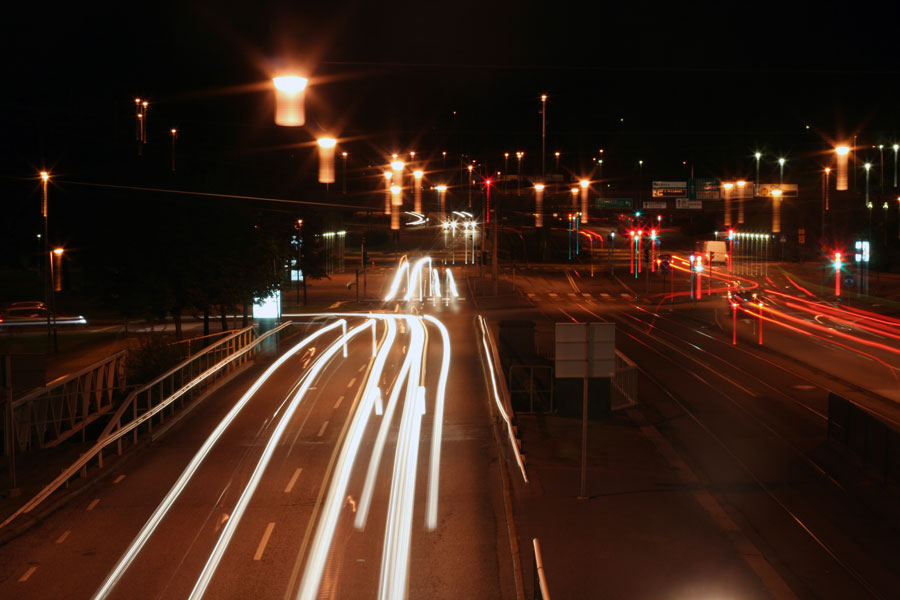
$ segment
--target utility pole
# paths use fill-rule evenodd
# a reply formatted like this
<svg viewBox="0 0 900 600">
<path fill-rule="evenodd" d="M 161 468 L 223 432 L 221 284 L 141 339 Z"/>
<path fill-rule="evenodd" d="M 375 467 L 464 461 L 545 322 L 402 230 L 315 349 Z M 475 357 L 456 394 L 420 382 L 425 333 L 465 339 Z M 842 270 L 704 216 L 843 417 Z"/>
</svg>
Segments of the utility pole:
<svg viewBox="0 0 900 600">
<path fill-rule="evenodd" d="M 542 121 L 542 141 L 541 164 L 541 168 L 542 182 L 545 178 L 545 170 L 546 148 L 546 107 L 547 95 L 543 94 L 541 97 L 542 109 L 541 107 Z"/>
</svg>

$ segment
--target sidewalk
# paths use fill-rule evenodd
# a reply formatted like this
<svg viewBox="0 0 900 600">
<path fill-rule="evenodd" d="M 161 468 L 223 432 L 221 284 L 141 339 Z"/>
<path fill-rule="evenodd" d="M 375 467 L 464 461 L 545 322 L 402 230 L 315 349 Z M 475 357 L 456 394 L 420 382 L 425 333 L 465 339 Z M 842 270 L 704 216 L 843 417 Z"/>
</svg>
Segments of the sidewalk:
<svg viewBox="0 0 900 600">
<path fill-rule="evenodd" d="M 532 538 L 539 538 L 551 597 L 571 599 L 586 598 L 769 598 L 783 591 L 779 577 L 765 577 L 768 565 L 749 565 L 762 559 L 747 552 L 748 545 L 721 508 L 653 427 L 641 425 L 644 417 L 634 410 L 605 421 L 589 422 L 588 500 L 577 500 L 580 485 L 581 420 L 551 416 L 518 415 L 517 419 L 530 480 L 526 485 L 519 474 L 511 470 L 513 502 L 525 588 L 525 598 L 532 598 L 534 562 Z M 763 572 L 766 582 L 755 571 Z"/>
</svg>

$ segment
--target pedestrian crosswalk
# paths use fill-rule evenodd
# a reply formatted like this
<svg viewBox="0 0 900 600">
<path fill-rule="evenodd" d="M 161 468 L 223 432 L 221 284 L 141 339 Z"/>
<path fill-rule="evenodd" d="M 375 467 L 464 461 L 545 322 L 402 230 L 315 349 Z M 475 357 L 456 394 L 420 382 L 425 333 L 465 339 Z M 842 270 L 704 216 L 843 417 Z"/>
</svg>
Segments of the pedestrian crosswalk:
<svg viewBox="0 0 900 600">
<path fill-rule="evenodd" d="M 600 304 L 618 302 L 621 300 L 610 293 L 602 292 L 598 292 L 599 298 L 588 292 L 569 292 L 565 293 L 549 292 L 526 292 L 526 297 L 532 302 L 558 302 L 562 299 L 567 299 L 573 301 L 588 301 Z M 620 299 L 633 299 L 633 295 L 626 293 L 619 293 Z"/>
</svg>

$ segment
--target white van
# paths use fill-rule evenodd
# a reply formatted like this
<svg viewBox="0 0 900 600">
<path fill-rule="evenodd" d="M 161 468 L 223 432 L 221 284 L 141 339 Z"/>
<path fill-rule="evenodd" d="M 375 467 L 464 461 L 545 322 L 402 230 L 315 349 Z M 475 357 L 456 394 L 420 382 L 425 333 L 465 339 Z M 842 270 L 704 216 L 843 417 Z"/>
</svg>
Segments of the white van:
<svg viewBox="0 0 900 600">
<path fill-rule="evenodd" d="M 725 264 L 727 261 L 727 246 L 725 241 L 704 241 L 702 247 L 702 252 L 709 255 L 709 259 L 711 263 L 720 263 Z"/>
</svg>

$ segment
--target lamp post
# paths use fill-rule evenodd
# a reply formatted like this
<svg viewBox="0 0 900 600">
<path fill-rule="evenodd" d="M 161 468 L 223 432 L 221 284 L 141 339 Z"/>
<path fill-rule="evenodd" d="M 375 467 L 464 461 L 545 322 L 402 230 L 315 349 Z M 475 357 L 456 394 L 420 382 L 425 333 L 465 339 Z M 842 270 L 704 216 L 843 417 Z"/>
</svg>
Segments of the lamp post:
<svg viewBox="0 0 900 600">
<path fill-rule="evenodd" d="M 391 189 L 393 172 L 389 171 L 384 171 L 383 174 L 385 181 L 385 200 L 384 215 L 391 215 Z"/>
<path fill-rule="evenodd" d="M 446 218 L 445 213 L 445 193 L 447 189 L 446 185 L 441 184 L 435 187 L 435 188 L 438 193 L 440 220 L 442 227 Z"/>
<path fill-rule="evenodd" d="M 729 227 L 732 225 L 731 210 L 733 183 L 728 182 L 723 184 L 724 217 L 724 226 Z"/>
<path fill-rule="evenodd" d="M 276 98 L 275 123 L 281 126 L 302 126 L 305 122 L 304 94 L 308 82 L 306 78 L 295 75 L 286 75 L 273 78 L 273 84 L 275 88 Z"/>
<path fill-rule="evenodd" d="M 761 155 L 760 151 L 755 153 L 756 165 L 756 193 L 758 193 L 760 173 L 760 163 Z M 744 221 L 739 221 L 742 222 Z"/>
<path fill-rule="evenodd" d="M 516 152 L 517 164 L 517 177 L 516 196 L 520 195 L 521 175 L 521 162 L 525 152 L 519 151 Z"/>
<path fill-rule="evenodd" d="M 771 193 L 772 195 L 772 233 L 780 233 L 781 221 L 781 200 L 782 190 L 778 189 L 773 189 Z"/>
<path fill-rule="evenodd" d="M 346 195 L 346 180 L 347 160 L 348 154 L 345 150 L 342 154 L 342 195 Z"/>
<path fill-rule="evenodd" d="M 884 158 L 884 145 L 880 143 L 878 147 L 880 154 L 880 162 L 879 166 L 880 170 L 880 193 L 883 194 L 884 192 L 884 164 L 883 166 Z"/>
<path fill-rule="evenodd" d="M 176 171 L 175 161 L 176 149 L 177 129 L 173 128 L 170 130 L 171 136 L 171 171 Z"/>
<path fill-rule="evenodd" d="M 48 247 L 49 242 L 48 235 L 48 184 L 50 176 L 47 171 L 41 171 L 40 175 L 42 183 L 42 199 L 41 212 L 43 219 L 43 224 L 44 228 L 43 239 L 44 274 L 45 296 L 45 301 L 47 308 L 47 323 L 48 341 L 52 339 L 55 353 L 58 349 L 55 331 L 55 327 L 51 327 L 51 318 L 53 310 L 53 304 L 51 299 L 52 287 L 50 279 L 52 266 L 51 261 L 51 256 Z"/>
<path fill-rule="evenodd" d="M 824 179 L 823 204 L 821 214 L 821 237 L 824 238 L 825 234 L 825 215 L 829 208 L 829 179 L 831 170 L 829 166 L 824 169 Z"/>
<path fill-rule="evenodd" d="M 555 155 L 555 173 L 558 173 L 559 171 L 560 152 L 556 150 Z"/>
<path fill-rule="evenodd" d="M 535 192 L 535 227 L 539 228 L 543 227 L 543 194 L 545 186 L 541 183 L 539 183 L 534 186 Z"/>
<path fill-rule="evenodd" d="M 864 167 L 866 174 L 865 200 L 866 206 L 870 206 L 869 197 L 869 176 L 871 167 L 871 163 L 864 163 Z"/>
<path fill-rule="evenodd" d="M 894 153 L 894 162 L 893 183 L 893 187 L 896 188 L 898 187 L 898 150 L 900 150 L 900 144 L 895 144 L 892 146 Z"/>
<path fill-rule="evenodd" d="M 835 148 L 835 152 L 837 156 L 836 163 L 837 172 L 836 175 L 836 191 L 847 191 L 849 187 L 848 176 L 848 168 L 850 148 L 846 145 L 842 145 Z"/>
<path fill-rule="evenodd" d="M 638 160 L 639 170 L 639 183 L 638 181 L 639 189 L 639 199 L 641 203 L 642 208 L 642 193 L 643 195 L 642 170 L 643 160 Z"/>
<path fill-rule="evenodd" d="M 778 159 L 779 167 L 779 185 L 783 184 L 783 177 L 785 160 L 784 158 L 780 158 Z"/>
<path fill-rule="evenodd" d="M 422 170 L 415 170 L 414 173 L 414 212 L 422 213 L 422 179 L 424 174 Z"/>
<path fill-rule="evenodd" d="M 542 178 L 545 178 L 545 168 L 546 146 L 546 107 L 547 95 L 542 93 L 541 97 L 542 109 L 541 107 L 542 120 L 542 141 L 541 164 L 541 174 Z"/>
<path fill-rule="evenodd" d="M 472 200 L 473 172 L 473 165 L 469 164 L 467 167 L 469 174 L 468 199 L 468 208 L 472 208 Z M 488 223 L 490 218 L 489 215 L 486 215 L 485 221 Z"/>
<path fill-rule="evenodd" d="M 581 189 L 581 218 L 580 220 L 581 224 L 588 224 L 588 198 L 590 181 L 586 179 L 583 179 L 579 181 Z"/>
<path fill-rule="evenodd" d="M 503 175 L 505 178 L 508 172 L 508 163 L 509 153 L 505 151 L 504 156 L 504 162 Z M 506 185 L 504 185 L 503 187 L 504 191 L 506 189 Z"/>
<path fill-rule="evenodd" d="M 337 139 L 329 137 L 317 138 L 317 143 L 319 150 L 319 166 L 318 179 L 320 183 L 326 183 L 326 192 L 330 184 L 335 182 L 334 161 L 334 156 Z"/>
</svg>

